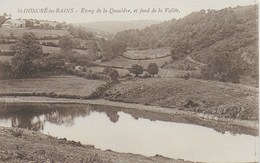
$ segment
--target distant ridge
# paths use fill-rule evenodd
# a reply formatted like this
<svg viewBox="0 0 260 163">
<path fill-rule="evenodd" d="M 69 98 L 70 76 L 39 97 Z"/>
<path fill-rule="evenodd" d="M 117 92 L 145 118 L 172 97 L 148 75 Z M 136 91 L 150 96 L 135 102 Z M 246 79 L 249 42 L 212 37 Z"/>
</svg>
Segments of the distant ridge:
<svg viewBox="0 0 260 163">
<path fill-rule="evenodd" d="M 118 32 L 130 29 L 141 29 L 149 26 L 153 24 L 157 24 L 161 23 L 161 21 L 155 20 L 136 20 L 132 21 L 102 21 L 98 22 L 80 23 L 75 23 L 75 25 L 78 25 L 93 29 L 102 31 L 114 34 L 118 33 Z"/>
</svg>

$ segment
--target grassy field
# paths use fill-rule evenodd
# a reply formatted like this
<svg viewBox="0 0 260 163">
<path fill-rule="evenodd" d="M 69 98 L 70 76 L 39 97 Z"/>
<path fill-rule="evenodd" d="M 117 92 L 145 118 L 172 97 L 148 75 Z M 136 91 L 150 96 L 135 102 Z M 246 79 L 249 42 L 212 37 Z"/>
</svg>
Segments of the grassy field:
<svg viewBox="0 0 260 163">
<path fill-rule="evenodd" d="M 118 101 L 154 105 L 172 107 L 191 111 L 221 115 L 234 118 L 247 119 L 253 120 L 258 119 L 258 108 L 257 104 L 258 96 L 258 89 L 251 87 L 241 85 L 237 84 L 223 83 L 211 81 L 206 81 L 202 80 L 192 79 L 187 80 L 178 78 L 161 78 L 157 79 L 138 79 L 134 81 L 129 81 L 123 82 L 115 86 L 106 92 L 111 95 L 109 99 Z M 190 99 L 195 105 L 196 103 L 196 107 L 184 107 Z"/>
<path fill-rule="evenodd" d="M 43 52 L 46 53 L 59 53 L 60 52 L 60 48 L 58 47 L 44 46 L 42 46 Z M 73 51 L 75 51 L 79 53 L 79 54 L 88 55 L 88 51 L 87 50 L 73 49 Z"/>
<path fill-rule="evenodd" d="M 139 64 L 143 66 L 146 69 L 149 64 L 152 63 L 156 63 L 159 67 L 163 65 L 166 62 L 170 61 L 171 57 L 169 57 L 158 59 L 142 60 L 133 60 L 127 59 L 121 56 L 118 57 L 112 60 L 105 62 L 100 63 L 101 65 L 110 66 L 118 66 L 128 68 L 132 67 L 130 66 L 134 64 Z"/>
<path fill-rule="evenodd" d="M 65 94 L 74 95 L 87 96 L 91 94 L 94 90 L 102 84 L 106 83 L 105 82 L 97 80 L 88 80 L 83 78 L 71 76 L 55 76 L 46 78 L 24 79 L 18 79 L 4 80 L 0 80 L 0 93 L 27 93 L 34 92 L 38 93 L 45 92 L 49 93 L 52 92 L 59 94 Z"/>
<path fill-rule="evenodd" d="M 4 36 L 5 37 L 10 36 L 10 35 L 12 32 L 15 37 L 20 37 L 22 36 L 24 32 L 32 32 L 38 37 L 50 36 L 54 37 L 59 35 L 61 36 L 69 34 L 67 30 L 50 30 L 36 29 L 20 28 L 0 28 L 0 36 Z"/>
<path fill-rule="evenodd" d="M 0 50 L 3 51 L 10 51 L 9 47 L 15 44 L 0 44 Z"/>
<path fill-rule="evenodd" d="M 127 58 L 138 59 L 151 59 L 155 58 L 159 57 L 158 58 L 166 56 L 169 56 L 170 54 L 170 52 L 171 48 L 166 47 L 164 48 L 151 49 L 143 50 L 129 50 L 123 54 L 125 55 L 123 56 L 129 57 Z"/>
<path fill-rule="evenodd" d="M 53 42 L 57 44 L 58 44 L 59 40 L 39 40 L 40 43 L 47 42 Z"/>
<path fill-rule="evenodd" d="M 0 62 L 3 63 L 10 63 L 12 57 L 13 58 L 12 56 L 0 56 Z"/>
</svg>

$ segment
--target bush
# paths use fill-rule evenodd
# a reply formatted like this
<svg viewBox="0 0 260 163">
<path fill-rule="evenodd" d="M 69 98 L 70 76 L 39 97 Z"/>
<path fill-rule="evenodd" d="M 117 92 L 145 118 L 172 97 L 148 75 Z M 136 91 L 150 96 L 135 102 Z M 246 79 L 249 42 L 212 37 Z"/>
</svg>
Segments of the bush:
<svg viewBox="0 0 260 163">
<path fill-rule="evenodd" d="M 137 64 L 136 64 L 132 65 L 132 66 L 129 70 L 129 72 L 135 74 L 137 76 L 143 73 L 143 71 L 144 71 L 142 66 Z"/>
<path fill-rule="evenodd" d="M 74 45 L 73 38 L 71 36 L 67 35 L 65 36 L 64 36 L 60 39 L 58 44 L 60 47 L 62 51 L 67 52 L 71 52 L 72 49 Z"/>
<path fill-rule="evenodd" d="M 186 80 L 190 79 L 190 75 L 191 74 L 187 73 L 183 75 L 185 76 L 183 78 Z"/>
<path fill-rule="evenodd" d="M 58 47 L 58 45 L 56 43 L 52 42 L 47 42 L 46 44 L 47 46 Z"/>
<path fill-rule="evenodd" d="M 104 74 L 108 75 L 109 73 L 112 69 L 112 67 L 106 67 L 103 71 Z"/>
<path fill-rule="evenodd" d="M 113 70 L 110 70 L 109 74 L 108 74 L 111 80 L 114 81 L 118 81 L 119 75 L 118 71 L 115 69 L 111 69 Z"/>
<path fill-rule="evenodd" d="M 23 133 L 23 130 L 17 129 L 11 129 L 10 132 L 10 134 L 16 137 L 22 137 Z"/>
<path fill-rule="evenodd" d="M 155 63 L 150 63 L 148 66 L 147 71 L 150 75 L 155 76 L 153 75 L 158 74 L 159 70 L 158 65 Z"/>
<path fill-rule="evenodd" d="M 110 67 L 106 67 L 103 71 L 104 74 L 109 76 L 112 81 L 117 81 L 119 77 L 119 74 L 117 70 Z"/>
</svg>

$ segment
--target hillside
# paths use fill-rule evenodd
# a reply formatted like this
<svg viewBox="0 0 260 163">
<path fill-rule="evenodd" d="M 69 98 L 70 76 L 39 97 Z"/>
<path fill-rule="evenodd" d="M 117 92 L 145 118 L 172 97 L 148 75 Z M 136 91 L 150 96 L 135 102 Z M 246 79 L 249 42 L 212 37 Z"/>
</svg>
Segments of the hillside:
<svg viewBox="0 0 260 163">
<path fill-rule="evenodd" d="M 139 20 L 135 21 L 104 21 L 98 22 L 82 23 L 78 23 L 74 25 L 80 25 L 89 28 L 106 32 L 114 34 L 118 33 L 118 32 L 130 29 L 140 29 L 144 28 L 153 24 L 157 24 L 161 22 L 160 21 L 154 20 Z"/>
<path fill-rule="evenodd" d="M 160 78 L 158 79 L 138 79 L 134 81 L 126 81 L 114 86 L 105 94 L 107 98 L 111 100 L 129 103 L 138 103 L 148 105 L 162 106 L 207 114 L 212 114 L 216 116 L 230 118 L 236 118 L 246 120 L 258 120 L 258 108 L 257 104 L 258 94 L 258 89 L 252 87 L 235 84 L 208 81 L 193 79 L 188 80 L 177 78 Z"/>
<path fill-rule="evenodd" d="M 121 32 L 118 33 L 115 37 L 116 39 L 127 43 L 128 47 L 139 49 L 157 48 L 164 47 L 171 47 L 176 54 L 184 57 L 189 55 L 193 59 L 201 63 L 208 64 L 218 56 L 227 56 L 236 61 L 240 62 L 240 68 L 245 69 L 244 74 L 249 75 L 255 79 L 258 79 L 258 74 L 257 70 L 258 62 L 258 29 L 257 31 L 258 23 L 258 6 L 243 6 L 245 7 L 227 8 L 220 10 L 202 10 L 198 12 L 194 12 L 181 19 L 168 21 L 139 30 L 133 29 Z M 175 65 L 176 58 L 174 59 L 172 65 Z M 168 68 L 173 66 L 168 65 Z"/>
</svg>

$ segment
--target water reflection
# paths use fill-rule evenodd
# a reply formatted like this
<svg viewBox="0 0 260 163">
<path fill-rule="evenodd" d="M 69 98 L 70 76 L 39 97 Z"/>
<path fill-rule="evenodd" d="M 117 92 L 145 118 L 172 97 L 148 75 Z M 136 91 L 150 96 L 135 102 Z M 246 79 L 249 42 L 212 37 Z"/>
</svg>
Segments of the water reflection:
<svg viewBox="0 0 260 163">
<path fill-rule="evenodd" d="M 55 107 L 55 108 L 48 106 L 38 106 L 37 108 L 34 106 L 26 105 L 28 106 L 7 105 L 9 106 L 5 106 L 0 109 L 0 119 L 4 119 L 12 121 L 11 122 L 11 126 L 9 127 L 14 127 L 23 128 L 36 131 L 44 130 L 44 125 L 47 121 L 48 122 L 59 125 L 64 125 L 68 127 L 73 125 L 74 123 L 75 118 L 80 117 L 84 117 L 88 115 L 90 115 L 90 108 L 86 107 L 77 108 L 69 107 L 64 108 L 60 106 Z"/>
<path fill-rule="evenodd" d="M 199 125 L 201 126 L 213 128 L 214 130 L 223 134 L 228 131 L 233 135 L 240 134 L 258 135 L 258 131 L 254 131 L 244 127 L 235 126 L 231 125 L 226 125 L 228 124 L 220 121 L 217 125 L 215 122 L 205 121 L 201 119 L 187 116 L 179 115 L 170 115 L 145 111 L 130 109 L 109 106 L 91 105 L 71 105 L 51 104 L 47 104 L 35 105 L 36 104 L 27 105 L 29 104 L 23 105 L 10 104 L 6 106 L 0 106 L 0 119 L 7 119 L 11 120 L 11 126 L 14 127 L 25 128 L 30 130 L 39 131 L 44 130 L 44 125 L 46 121 L 58 125 L 73 126 L 75 118 L 80 117 L 84 117 L 89 116 L 92 112 L 96 112 L 105 113 L 112 123 L 117 123 L 120 117 L 118 112 L 123 112 L 129 114 L 136 120 L 143 118 L 148 119 L 152 121 L 156 121 L 156 120 L 173 122 Z"/>
<path fill-rule="evenodd" d="M 42 132 L 57 137 L 78 141 L 84 144 L 91 144 L 104 150 L 109 149 L 120 152 L 128 152 L 150 156 L 158 154 L 168 157 L 176 158 L 180 158 L 193 161 L 226 161 L 256 161 L 258 157 L 258 152 L 257 137 L 246 135 L 234 135 L 242 131 L 241 128 L 227 126 L 224 124 L 206 123 L 199 119 L 195 119 L 190 117 L 184 117 L 180 115 L 176 116 L 137 110 L 105 106 L 81 105 L 40 104 L 22 105 L 12 104 L 0 107 L 0 126 L 19 127 Z M 222 132 L 215 132 L 212 128 Z M 231 128 L 232 132 L 225 132 Z M 202 126 L 212 127 L 211 128 L 201 127 Z M 190 125 L 192 124 L 200 124 L 198 125 Z"/>
</svg>

